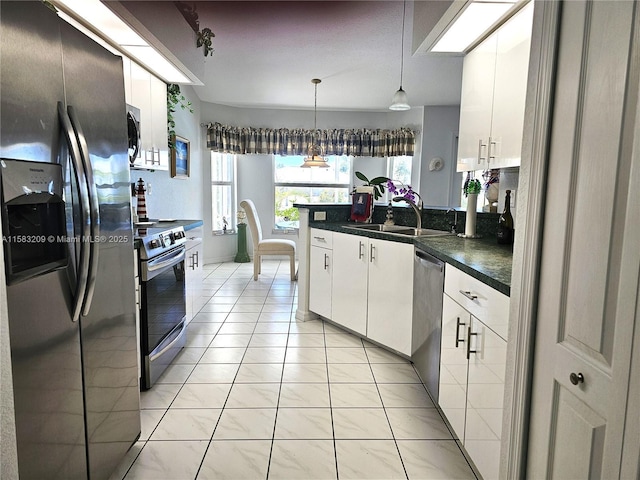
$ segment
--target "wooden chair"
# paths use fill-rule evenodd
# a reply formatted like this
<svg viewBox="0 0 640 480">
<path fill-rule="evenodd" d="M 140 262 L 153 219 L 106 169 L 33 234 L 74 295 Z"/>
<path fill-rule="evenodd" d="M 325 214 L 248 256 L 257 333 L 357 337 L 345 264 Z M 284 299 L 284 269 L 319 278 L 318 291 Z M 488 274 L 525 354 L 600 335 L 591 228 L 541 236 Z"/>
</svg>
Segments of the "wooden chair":
<svg viewBox="0 0 640 480">
<path fill-rule="evenodd" d="M 252 200 L 248 199 L 240 201 L 240 206 L 245 210 L 247 218 L 248 225 L 250 229 L 253 243 L 254 280 L 258 280 L 258 276 L 261 272 L 261 257 L 267 255 L 288 255 L 290 259 L 290 270 L 291 280 L 295 281 L 297 277 L 295 265 L 295 261 L 296 245 L 294 241 L 283 239 L 262 239 L 262 233 L 260 221 L 256 211 L 255 206 Z"/>
</svg>

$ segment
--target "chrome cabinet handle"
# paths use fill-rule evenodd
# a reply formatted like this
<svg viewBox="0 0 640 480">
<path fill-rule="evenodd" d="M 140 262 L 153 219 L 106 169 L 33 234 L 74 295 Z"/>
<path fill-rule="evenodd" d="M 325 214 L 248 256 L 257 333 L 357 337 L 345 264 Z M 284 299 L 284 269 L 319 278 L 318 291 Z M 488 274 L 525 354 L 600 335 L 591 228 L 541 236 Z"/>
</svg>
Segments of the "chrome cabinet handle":
<svg viewBox="0 0 640 480">
<path fill-rule="evenodd" d="M 476 350 L 471 350 L 471 337 L 473 336 L 477 336 L 478 334 L 474 332 L 471 332 L 471 326 L 469 326 L 468 329 L 468 335 L 466 357 L 468 361 L 470 358 L 470 354 L 474 354 L 479 352 Z"/>
<path fill-rule="evenodd" d="M 375 259 L 375 246 L 372 244 L 370 244 L 370 263 L 374 263 L 373 262 Z"/>
<path fill-rule="evenodd" d="M 584 383 L 584 377 L 582 373 L 578 373 L 572 372 L 570 375 L 570 380 L 573 385 L 577 385 L 581 383 Z"/>
<path fill-rule="evenodd" d="M 327 270 L 329 265 L 328 264 L 328 255 L 326 254 L 324 254 L 324 270 Z"/>
<path fill-rule="evenodd" d="M 460 322 L 460 317 L 457 317 L 456 328 L 456 330 L 455 347 L 458 348 L 459 344 L 459 342 L 464 342 L 465 340 L 459 338 L 459 334 L 460 326 L 464 326 L 467 324 L 463 322 Z"/>
<path fill-rule="evenodd" d="M 194 267 L 198 267 L 199 265 L 199 251 L 196 251 L 194 254 Z"/>
<path fill-rule="evenodd" d="M 359 254 L 358 258 L 359 260 L 363 258 L 364 254 L 364 243 L 360 241 L 359 244 Z"/>
<path fill-rule="evenodd" d="M 472 294 L 471 291 L 458 290 L 460 291 L 459 292 L 467 298 L 473 301 L 474 301 L 478 298 L 477 295 Z"/>
<path fill-rule="evenodd" d="M 482 148 L 488 147 L 487 146 L 487 144 L 483 144 L 482 139 L 479 139 L 478 156 L 478 163 L 482 163 L 486 158 L 482 156 Z"/>
<path fill-rule="evenodd" d="M 491 148 L 494 147 L 498 144 L 494 141 L 493 141 L 491 137 L 489 137 L 488 148 L 488 164 L 497 157 L 496 156 L 491 154 L 493 149 L 495 154 L 495 148 Z"/>
</svg>

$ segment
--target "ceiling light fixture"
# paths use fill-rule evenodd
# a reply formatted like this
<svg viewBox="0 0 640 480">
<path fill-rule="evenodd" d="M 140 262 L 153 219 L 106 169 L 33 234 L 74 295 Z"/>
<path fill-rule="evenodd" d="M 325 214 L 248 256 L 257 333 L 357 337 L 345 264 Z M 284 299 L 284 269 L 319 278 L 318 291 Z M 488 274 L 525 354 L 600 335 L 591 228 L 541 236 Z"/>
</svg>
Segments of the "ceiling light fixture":
<svg viewBox="0 0 640 480">
<path fill-rule="evenodd" d="M 398 111 L 405 111 L 410 109 L 406 92 L 403 90 L 402 83 L 403 77 L 404 43 L 405 20 L 406 6 L 406 0 L 404 0 L 403 3 L 402 34 L 401 45 L 401 61 L 400 82 L 400 86 L 399 90 L 395 93 L 392 101 L 392 105 L 388 108 L 391 110 Z"/>
<path fill-rule="evenodd" d="M 314 167 L 325 168 L 329 168 L 329 164 L 323 159 L 320 145 L 316 141 L 317 125 L 316 127 L 317 109 L 317 86 L 322 80 L 316 78 L 311 80 L 314 85 L 315 92 L 314 103 L 314 126 L 312 142 L 308 148 L 308 155 L 304 159 L 303 164 L 299 167 L 306 168 Z"/>
<path fill-rule="evenodd" d="M 194 84 L 191 80 L 172 63 L 146 41 L 99 0 L 50 0 L 58 11 L 58 15 L 91 38 L 104 46 L 109 45 L 109 50 L 116 54 L 128 56 L 168 83 Z"/>
<path fill-rule="evenodd" d="M 449 52 L 466 52 L 479 39 L 483 38 L 486 32 L 490 30 L 495 24 L 509 12 L 513 12 L 517 1 L 515 0 L 498 0 L 494 1 L 474 1 L 468 2 L 451 23 L 447 26 L 445 31 L 438 39 L 429 51 L 438 53 Z"/>
</svg>

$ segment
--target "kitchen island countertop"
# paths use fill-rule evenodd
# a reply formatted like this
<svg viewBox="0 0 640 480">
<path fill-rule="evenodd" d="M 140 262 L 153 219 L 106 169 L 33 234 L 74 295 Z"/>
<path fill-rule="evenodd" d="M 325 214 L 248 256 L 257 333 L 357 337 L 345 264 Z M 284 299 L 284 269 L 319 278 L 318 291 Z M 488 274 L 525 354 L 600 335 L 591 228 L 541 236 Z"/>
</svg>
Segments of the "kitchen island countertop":
<svg viewBox="0 0 640 480">
<path fill-rule="evenodd" d="M 437 258 L 452 265 L 506 295 L 510 295 L 512 263 L 512 246 L 497 245 L 495 238 L 466 239 L 452 235 L 427 237 L 407 237 L 380 232 L 350 229 L 344 226 L 353 226 L 353 224 L 321 222 L 309 222 L 309 227 L 374 238 L 405 243 L 411 243 L 421 248 Z"/>
</svg>

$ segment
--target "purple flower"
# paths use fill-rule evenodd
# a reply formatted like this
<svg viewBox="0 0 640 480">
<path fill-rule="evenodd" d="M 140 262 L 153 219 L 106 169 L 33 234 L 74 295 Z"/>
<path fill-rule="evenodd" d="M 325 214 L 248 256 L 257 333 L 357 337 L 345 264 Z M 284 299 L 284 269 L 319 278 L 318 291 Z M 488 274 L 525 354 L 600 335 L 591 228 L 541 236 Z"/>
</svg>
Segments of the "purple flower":
<svg viewBox="0 0 640 480">
<path fill-rule="evenodd" d="M 387 188 L 389 192 L 393 194 L 397 193 L 397 189 L 395 185 L 392 180 L 389 179 L 387 182 Z"/>
</svg>

